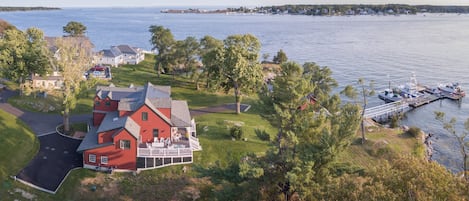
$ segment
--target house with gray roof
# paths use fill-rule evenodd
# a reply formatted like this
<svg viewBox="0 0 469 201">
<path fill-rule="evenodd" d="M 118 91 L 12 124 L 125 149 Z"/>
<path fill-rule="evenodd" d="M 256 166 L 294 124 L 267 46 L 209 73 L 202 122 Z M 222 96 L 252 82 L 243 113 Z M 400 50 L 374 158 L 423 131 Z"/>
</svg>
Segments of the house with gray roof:
<svg viewBox="0 0 469 201">
<path fill-rule="evenodd" d="M 191 118 L 187 101 L 171 99 L 171 86 L 159 86 L 149 83 L 139 87 L 132 86 L 128 87 L 102 86 L 97 87 L 96 94 L 94 100 L 92 127 L 76 151 L 83 154 L 83 164 L 85 168 L 96 170 L 106 170 L 137 171 L 193 162 L 193 151 L 200 151 L 201 147 L 197 138 L 195 121 Z"/>
<path fill-rule="evenodd" d="M 128 45 L 120 45 L 116 46 L 112 46 L 108 49 L 101 50 L 98 54 L 97 64 L 110 65 L 116 67 L 123 64 L 132 64 L 134 65 L 139 63 L 144 60 L 144 53 L 142 49 L 136 47 L 132 47 Z"/>
</svg>

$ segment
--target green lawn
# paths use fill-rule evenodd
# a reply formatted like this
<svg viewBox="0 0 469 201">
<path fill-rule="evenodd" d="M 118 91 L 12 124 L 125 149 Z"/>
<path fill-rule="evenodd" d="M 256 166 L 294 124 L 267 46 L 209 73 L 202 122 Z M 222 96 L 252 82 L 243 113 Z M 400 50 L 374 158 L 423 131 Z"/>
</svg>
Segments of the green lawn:
<svg viewBox="0 0 469 201">
<path fill-rule="evenodd" d="M 116 86 L 127 87 L 132 84 L 135 86 L 142 86 L 148 82 L 157 85 L 167 85 L 171 86 L 172 99 L 178 99 L 187 100 L 190 108 L 199 108 L 214 105 L 219 105 L 227 103 L 235 103 L 234 94 L 211 93 L 204 89 L 197 92 L 195 84 L 191 79 L 186 77 L 183 75 L 178 75 L 174 76 L 170 75 L 162 74 L 158 77 L 154 68 L 154 55 L 146 55 L 145 61 L 142 62 L 137 65 L 124 65 L 117 68 L 112 68 L 113 75 L 113 79 L 111 82 L 115 84 Z"/>
<path fill-rule="evenodd" d="M 9 103 L 14 106 L 28 111 L 48 113 L 61 114 L 62 108 L 62 101 L 60 98 L 61 94 L 57 91 L 48 93 L 46 98 L 40 97 L 36 97 L 33 95 L 25 96 L 27 95 L 21 96 L 15 96 L 8 99 Z M 83 97 L 79 98 L 77 102 L 76 108 L 72 110 L 72 114 L 76 114 L 91 113 L 95 89 L 90 89 L 89 92 L 85 92 Z"/>
<path fill-rule="evenodd" d="M 194 154 L 194 164 L 173 166 L 152 170 L 144 171 L 136 175 L 127 173 L 115 173 L 110 175 L 82 169 L 72 171 L 61 187 L 56 195 L 47 194 L 10 180 L 5 184 L 9 189 L 16 188 L 22 189 L 37 196 L 37 200 L 193 200 L 198 198 L 207 199 L 217 187 L 207 178 L 200 178 L 200 168 L 206 168 L 217 165 L 225 166 L 230 160 L 237 159 L 250 152 L 261 156 L 269 147 L 269 142 L 260 140 L 256 135 L 256 130 L 265 131 L 273 138 L 277 131 L 267 121 L 260 117 L 260 111 L 255 103 L 257 96 L 244 98 L 243 103 L 248 103 L 253 106 L 248 112 L 237 115 L 230 111 L 207 114 L 195 117 L 197 124 L 197 134 L 203 150 Z M 130 85 L 141 86 L 148 82 L 158 85 L 172 85 L 172 99 L 187 100 L 191 109 L 235 102 L 232 94 L 221 94 L 195 90 L 195 84 L 188 78 L 181 76 L 162 75 L 158 78 L 153 68 L 154 62 L 151 55 L 146 55 L 146 60 L 138 65 L 124 65 L 117 68 L 112 68 L 113 78 L 111 82 L 118 86 L 126 87 Z M 368 142 L 364 145 L 355 143 L 351 146 L 339 157 L 339 161 L 366 168 L 378 163 L 383 158 L 391 157 L 396 153 L 421 155 L 422 151 L 417 139 L 402 135 L 396 130 L 390 130 L 377 127 L 367 133 Z M 5 181 L 6 175 L 16 174 L 33 156 L 39 146 L 36 138 L 26 129 L 22 123 L 18 123 L 16 119 L 0 113 L 0 152 L 0 180 Z M 94 95 L 94 90 L 90 90 L 78 104 L 77 112 L 91 112 L 92 99 Z M 244 130 L 244 140 L 232 140 L 228 128 L 234 124 L 241 124 Z M 0 189 L 1 196 L 8 196 L 6 200 L 23 199 L 18 193 L 6 195 L 6 187 Z M 17 104 L 18 99 L 11 99 L 11 104 Z M 8 134 L 4 134 L 3 130 L 14 129 Z M 18 131 L 25 133 L 23 137 L 18 137 Z M 21 97 L 29 102 L 38 100 Z M 26 109 L 28 104 L 17 105 Z M 187 167 L 187 172 L 183 172 L 183 166 Z M 11 154 L 20 154 L 14 158 Z M 91 191 L 91 187 L 96 187 L 95 191 Z M 28 138 L 26 142 L 20 139 Z M 109 84 L 104 81 L 100 84 Z M 23 145 L 27 142 L 29 146 Z"/>
<path fill-rule="evenodd" d="M 255 129 L 264 130 L 271 135 L 271 140 L 276 131 L 269 124 L 266 120 L 262 119 L 259 115 L 255 114 L 243 113 L 239 115 L 231 113 L 224 114 L 208 114 L 196 117 L 197 127 L 197 132 L 200 142 L 203 147 L 203 151 L 195 154 L 195 163 L 204 166 L 213 165 L 214 162 L 218 161 L 222 163 L 228 161 L 227 159 L 233 155 L 238 156 L 248 153 L 254 153 L 260 155 L 264 154 L 268 147 L 268 142 L 263 141 L 258 138 L 255 133 Z M 239 140 L 233 141 L 228 130 L 233 123 L 238 123 L 243 124 L 244 136 L 248 141 Z"/>
<path fill-rule="evenodd" d="M 25 124 L 15 117 L 1 110 L 0 111 L 0 198 L 3 198 L 8 195 L 8 191 L 12 191 L 14 184 L 13 180 L 8 176 L 16 175 L 20 170 L 26 166 L 28 162 L 32 159 L 39 149 L 39 141 L 29 128 Z"/>
<path fill-rule="evenodd" d="M 368 128 L 366 134 L 367 141 L 363 146 L 361 143 L 361 132 L 357 133 L 357 137 L 354 143 L 340 156 L 338 161 L 345 162 L 358 166 L 366 168 L 371 168 L 379 163 L 382 159 L 389 159 L 399 154 L 402 155 L 413 155 L 422 158 L 424 157 L 424 147 L 420 141 L 420 140 L 403 133 L 400 129 L 391 129 L 380 127 L 374 127 L 372 128 Z"/>
</svg>

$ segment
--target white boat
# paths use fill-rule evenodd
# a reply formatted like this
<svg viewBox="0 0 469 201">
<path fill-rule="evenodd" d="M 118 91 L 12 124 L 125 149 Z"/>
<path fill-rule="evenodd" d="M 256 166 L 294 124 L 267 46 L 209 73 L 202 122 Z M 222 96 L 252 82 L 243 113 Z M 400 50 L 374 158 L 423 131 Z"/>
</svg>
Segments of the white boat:
<svg viewBox="0 0 469 201">
<path fill-rule="evenodd" d="M 456 95 L 461 96 L 465 96 L 465 92 L 464 92 L 459 84 L 460 83 L 452 83 L 448 84 L 440 84 L 438 88 L 440 91 L 445 92 Z"/>
<path fill-rule="evenodd" d="M 416 98 L 424 96 L 425 94 L 419 91 L 418 88 L 418 83 L 416 77 L 414 73 L 412 73 L 412 75 L 410 78 L 410 82 L 403 85 L 399 86 L 400 91 L 400 95 L 405 98 Z"/>
</svg>

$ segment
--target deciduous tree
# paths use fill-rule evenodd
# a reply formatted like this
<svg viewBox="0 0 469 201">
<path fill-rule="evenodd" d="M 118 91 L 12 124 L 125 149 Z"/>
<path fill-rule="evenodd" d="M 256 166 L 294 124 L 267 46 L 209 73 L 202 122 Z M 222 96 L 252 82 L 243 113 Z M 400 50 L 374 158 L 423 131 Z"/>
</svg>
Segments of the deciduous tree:
<svg viewBox="0 0 469 201">
<path fill-rule="evenodd" d="M 438 112 L 435 112 L 435 118 L 443 124 L 443 128 L 452 134 L 457 140 L 458 144 L 458 148 L 462 157 L 462 167 L 463 171 L 462 173 L 467 182 L 469 182 L 468 169 L 467 164 L 468 166 L 468 153 L 465 140 L 466 138 L 469 134 L 469 117 L 464 124 L 464 131 L 462 131 L 458 133 L 456 128 L 456 124 L 457 122 L 456 118 L 451 118 L 448 122 L 445 118 L 445 113 L 436 111 Z"/>
<path fill-rule="evenodd" d="M 174 37 L 170 30 L 162 26 L 152 25 L 149 29 L 151 36 L 150 42 L 153 46 L 152 50 L 156 50 L 159 52 L 156 56 L 155 70 L 156 70 L 159 77 L 162 70 L 168 73 L 175 64 L 175 60 L 173 57 L 173 51 L 174 51 L 173 47 L 175 43 Z"/>
<path fill-rule="evenodd" d="M 206 88 L 209 89 L 214 87 L 212 86 L 218 86 L 218 82 L 220 77 L 220 69 L 222 58 L 222 53 L 221 49 L 223 48 L 223 41 L 217 39 L 211 36 L 204 36 L 200 41 L 201 48 L 200 49 L 200 54 L 203 66 L 202 78 L 206 79 Z"/>
<path fill-rule="evenodd" d="M 50 68 L 50 53 L 47 48 L 44 39 L 43 33 L 40 29 L 34 28 L 28 28 L 25 33 L 16 29 L 10 29 L 6 30 L 2 38 L 0 38 L 0 68 L 4 76 L 9 79 L 13 80 L 19 84 L 20 88 L 20 95 L 22 93 L 26 79 L 32 75 L 37 74 L 44 75 Z"/>
<path fill-rule="evenodd" d="M 198 41 L 195 37 L 187 37 L 186 39 L 181 41 L 177 41 L 176 45 L 175 46 L 176 50 L 175 51 L 175 57 L 180 68 L 182 68 L 181 70 L 187 74 L 194 71 L 198 64 L 197 55 L 198 57 L 200 45 Z"/>
<path fill-rule="evenodd" d="M 57 63 L 62 73 L 64 80 L 64 85 L 62 90 L 63 96 L 63 109 L 64 129 L 67 133 L 70 129 L 70 124 L 69 119 L 71 110 L 75 108 L 80 91 L 81 87 L 80 86 L 82 82 L 86 82 L 83 76 L 85 71 L 90 65 L 92 60 L 92 56 L 91 52 L 92 44 L 87 40 L 85 40 L 81 37 L 63 37 L 57 39 L 56 44 L 59 51 L 59 55 Z"/>
<path fill-rule="evenodd" d="M 73 21 L 69 21 L 63 28 L 63 32 L 68 34 L 68 35 L 73 37 L 82 36 L 85 34 L 87 27 L 80 22 Z"/>
<path fill-rule="evenodd" d="M 316 193 L 315 200 L 349 200 L 353 201 L 366 200 L 465 200 L 468 195 L 465 181 L 457 177 L 440 165 L 435 162 L 431 162 L 413 157 L 409 156 L 401 156 L 391 161 L 385 161 L 368 170 L 364 175 L 350 175 L 346 174 L 339 177 L 333 178 L 326 184 L 321 186 L 322 189 Z"/>
<path fill-rule="evenodd" d="M 220 85 L 225 91 L 227 94 L 230 90 L 234 91 L 236 106 L 236 113 L 240 114 L 240 104 L 242 99 L 243 93 L 249 93 L 254 92 L 258 89 L 263 78 L 261 67 L 258 60 L 260 47 L 260 43 L 257 38 L 249 34 L 245 35 L 234 35 L 227 37 L 224 41 L 224 48 L 217 49 L 219 52 L 215 54 L 223 56 L 215 59 L 221 59 L 214 62 L 222 64 L 219 67 Z"/>
<path fill-rule="evenodd" d="M 362 136 L 361 143 L 364 144 L 366 140 L 365 131 L 365 127 L 364 123 L 365 119 L 364 120 L 365 114 L 365 110 L 368 102 L 367 101 L 367 97 L 369 96 L 373 96 L 375 92 L 374 91 L 374 82 L 372 81 L 371 80 L 367 86 L 363 78 L 359 78 L 358 82 L 357 83 L 361 89 L 361 94 L 363 98 L 362 105 L 363 103 L 361 114 L 361 130 Z M 358 93 L 354 87 L 350 85 L 347 85 L 341 93 L 351 98 L 356 98 L 358 94 Z"/>
</svg>

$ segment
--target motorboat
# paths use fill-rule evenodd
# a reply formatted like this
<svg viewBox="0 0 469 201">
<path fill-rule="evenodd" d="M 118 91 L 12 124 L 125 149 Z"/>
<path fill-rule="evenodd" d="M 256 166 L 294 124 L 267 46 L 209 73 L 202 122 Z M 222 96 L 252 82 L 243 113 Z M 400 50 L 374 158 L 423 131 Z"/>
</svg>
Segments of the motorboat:
<svg viewBox="0 0 469 201">
<path fill-rule="evenodd" d="M 465 92 L 462 89 L 459 83 L 452 83 L 448 84 L 440 84 L 438 88 L 440 91 L 456 95 L 461 96 L 465 96 Z"/>
<path fill-rule="evenodd" d="M 389 103 L 398 101 L 402 100 L 402 96 L 397 93 L 393 92 L 395 91 L 391 89 L 385 89 L 385 90 L 379 93 L 378 96 L 381 100 L 385 101 L 385 103 Z"/>
</svg>

